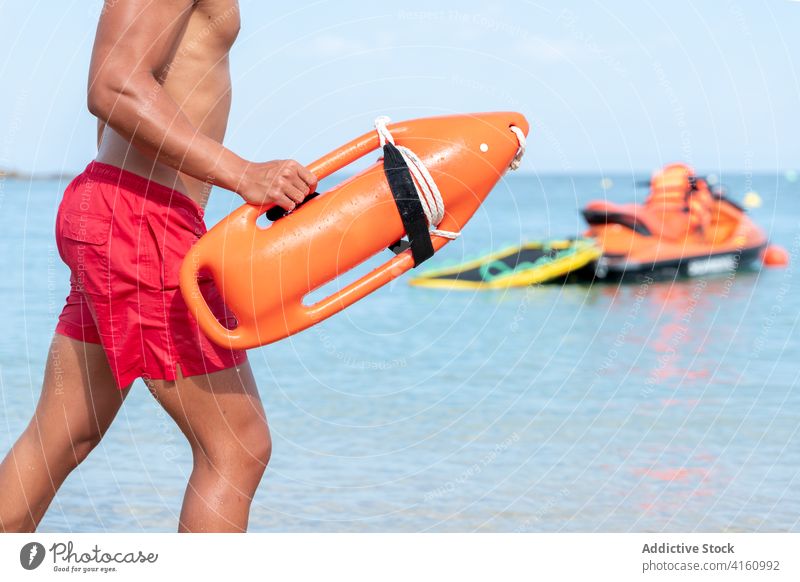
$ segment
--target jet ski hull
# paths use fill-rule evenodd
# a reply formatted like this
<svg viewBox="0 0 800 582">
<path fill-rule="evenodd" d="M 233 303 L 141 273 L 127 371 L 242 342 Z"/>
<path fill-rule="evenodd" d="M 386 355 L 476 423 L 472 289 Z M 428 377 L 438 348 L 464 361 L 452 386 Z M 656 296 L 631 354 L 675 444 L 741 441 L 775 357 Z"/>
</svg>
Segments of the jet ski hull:
<svg viewBox="0 0 800 582">
<path fill-rule="evenodd" d="M 651 262 L 632 259 L 626 255 L 618 256 L 605 254 L 596 262 L 588 265 L 572 273 L 574 280 L 586 282 L 640 282 L 649 280 L 658 281 L 707 276 L 724 276 L 742 269 L 747 269 L 759 261 L 766 247 L 766 241 L 751 247 L 702 255 L 685 256 Z"/>
</svg>

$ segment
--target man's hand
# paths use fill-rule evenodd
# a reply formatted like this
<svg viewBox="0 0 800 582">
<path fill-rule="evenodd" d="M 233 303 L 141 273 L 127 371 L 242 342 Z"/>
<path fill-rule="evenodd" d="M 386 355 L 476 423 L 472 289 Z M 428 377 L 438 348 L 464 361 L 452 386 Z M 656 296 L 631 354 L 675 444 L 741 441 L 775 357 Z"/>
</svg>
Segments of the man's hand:
<svg viewBox="0 0 800 582">
<path fill-rule="evenodd" d="M 252 163 L 248 165 L 241 185 L 237 190 L 246 202 L 254 205 L 265 206 L 274 204 L 288 211 L 292 210 L 306 198 L 309 194 L 314 192 L 317 184 L 317 178 L 306 168 L 294 160 L 278 160 L 264 163 Z"/>
</svg>

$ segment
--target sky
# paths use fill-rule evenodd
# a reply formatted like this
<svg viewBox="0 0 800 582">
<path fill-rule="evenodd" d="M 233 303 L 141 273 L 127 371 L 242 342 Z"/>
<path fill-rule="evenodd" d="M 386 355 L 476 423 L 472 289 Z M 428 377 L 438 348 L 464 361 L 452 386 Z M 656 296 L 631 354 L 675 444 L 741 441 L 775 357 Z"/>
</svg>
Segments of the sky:
<svg viewBox="0 0 800 582">
<path fill-rule="evenodd" d="M 800 169 L 800 75 L 795 61 L 800 57 L 800 2 L 789 0 L 615 1 L 414 1 L 398 3 L 331 0 L 285 2 L 241 0 L 242 32 L 231 54 L 234 102 L 226 145 L 249 160 L 294 158 L 305 164 L 370 129 L 376 115 L 386 114 L 396 120 L 440 114 L 510 109 L 525 113 L 533 128 L 523 169 L 530 172 L 644 172 L 669 162 L 683 160 L 703 171 L 767 172 Z M 100 0 L 0 0 L 0 167 L 27 171 L 71 173 L 83 168 L 95 155 L 95 123 L 85 107 L 86 78 Z"/>
</svg>

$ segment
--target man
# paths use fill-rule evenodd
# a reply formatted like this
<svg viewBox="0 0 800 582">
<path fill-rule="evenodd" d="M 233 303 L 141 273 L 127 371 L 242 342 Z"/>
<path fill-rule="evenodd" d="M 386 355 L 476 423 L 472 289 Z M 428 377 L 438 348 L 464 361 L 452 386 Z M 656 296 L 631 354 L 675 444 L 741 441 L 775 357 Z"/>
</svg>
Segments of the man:
<svg viewBox="0 0 800 582">
<path fill-rule="evenodd" d="M 204 230 L 202 211 L 212 184 L 237 193 L 247 202 L 258 205 L 276 204 L 289 211 L 316 187 L 316 177 L 295 161 L 249 163 L 221 145 L 227 124 L 231 97 L 228 52 L 240 29 L 237 0 L 106 0 L 99 22 L 89 74 L 88 108 L 99 120 L 99 151 L 96 160 L 66 189 L 55 226 L 60 255 L 71 269 L 71 290 L 54 335 L 39 402 L 33 418 L 0 467 L 0 529 L 9 532 L 34 531 L 65 478 L 100 441 L 122 404 L 134 379 L 140 376 L 189 441 L 194 462 L 180 517 L 179 531 L 246 531 L 251 501 L 270 456 L 271 442 L 263 409 L 245 353 L 213 346 L 199 331 L 180 295 L 177 282 L 180 261 Z M 203 279 L 204 294 L 221 319 L 233 325 L 210 279 Z"/>
</svg>

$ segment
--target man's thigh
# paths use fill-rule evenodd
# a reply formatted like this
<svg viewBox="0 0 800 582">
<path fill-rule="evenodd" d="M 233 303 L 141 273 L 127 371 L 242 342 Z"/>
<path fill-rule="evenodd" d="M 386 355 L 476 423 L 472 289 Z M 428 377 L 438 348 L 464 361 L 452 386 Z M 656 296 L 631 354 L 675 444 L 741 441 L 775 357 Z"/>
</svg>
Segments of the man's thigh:
<svg viewBox="0 0 800 582">
<path fill-rule="evenodd" d="M 245 361 L 240 365 L 204 375 L 185 377 L 179 371 L 177 381 L 151 380 L 145 381 L 152 394 L 177 424 L 189 441 L 193 448 L 197 447 L 206 452 L 223 451 L 227 448 L 245 446 L 253 432 L 263 432 L 267 430 L 267 420 L 249 362 Z"/>
<path fill-rule="evenodd" d="M 130 388 L 118 389 L 102 346 L 73 339 L 60 334 L 54 334 L 48 355 L 41 394 L 32 424 L 43 437 L 48 436 L 59 439 L 85 440 L 105 433 L 121 406 Z"/>
</svg>

